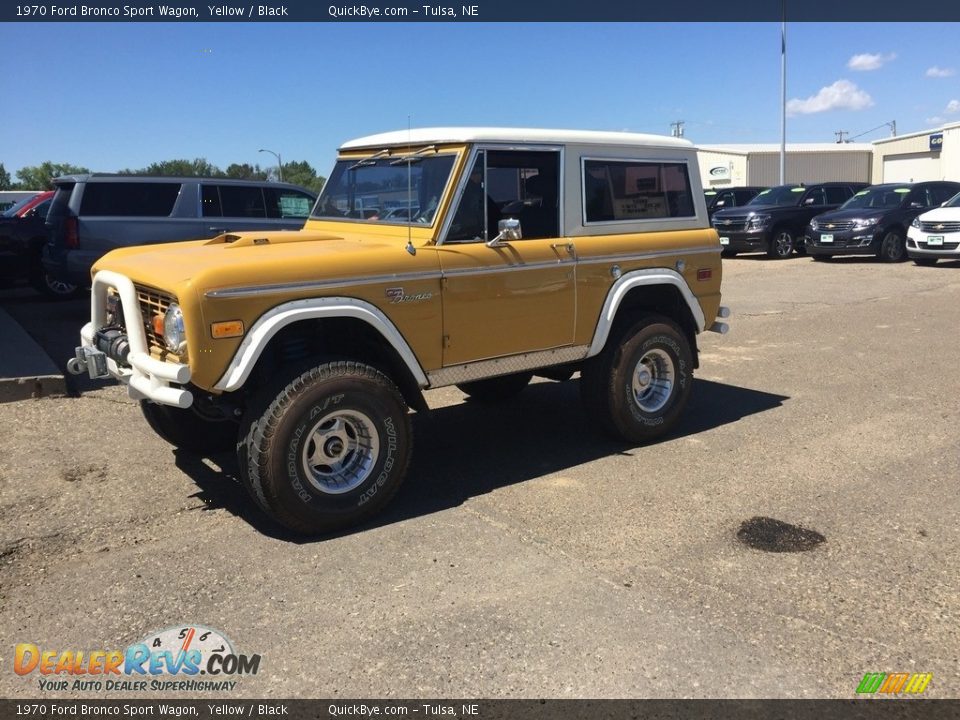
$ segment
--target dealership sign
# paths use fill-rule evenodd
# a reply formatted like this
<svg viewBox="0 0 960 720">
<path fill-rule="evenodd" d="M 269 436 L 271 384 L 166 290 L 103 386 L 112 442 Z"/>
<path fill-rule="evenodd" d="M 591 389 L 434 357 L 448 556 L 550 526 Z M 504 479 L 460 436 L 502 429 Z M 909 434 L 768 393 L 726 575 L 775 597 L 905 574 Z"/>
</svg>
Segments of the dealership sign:
<svg viewBox="0 0 960 720">
<path fill-rule="evenodd" d="M 929 135 L 929 150 L 932 152 L 938 152 L 942 149 L 943 139 L 943 133 L 937 133 Z"/>
<path fill-rule="evenodd" d="M 725 179 L 730 177 L 730 170 L 729 166 L 724 165 L 722 166 L 717 166 L 710 168 L 709 173 L 712 179 Z"/>
</svg>

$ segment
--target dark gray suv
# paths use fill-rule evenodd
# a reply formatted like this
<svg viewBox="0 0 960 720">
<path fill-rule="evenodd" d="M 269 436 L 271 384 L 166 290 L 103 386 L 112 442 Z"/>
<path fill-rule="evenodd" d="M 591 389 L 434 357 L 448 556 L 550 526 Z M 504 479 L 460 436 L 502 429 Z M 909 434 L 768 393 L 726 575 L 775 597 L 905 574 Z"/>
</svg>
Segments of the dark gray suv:
<svg viewBox="0 0 960 720">
<path fill-rule="evenodd" d="M 47 219 L 51 239 L 44 248 L 43 265 L 50 275 L 63 281 L 84 287 L 90 284 L 90 268 L 101 256 L 118 247 L 210 238 L 231 231 L 301 229 L 316 199 L 315 194 L 301 187 L 282 183 L 206 178 L 155 177 L 93 174 L 61 177 L 55 180 L 56 191 Z"/>
</svg>

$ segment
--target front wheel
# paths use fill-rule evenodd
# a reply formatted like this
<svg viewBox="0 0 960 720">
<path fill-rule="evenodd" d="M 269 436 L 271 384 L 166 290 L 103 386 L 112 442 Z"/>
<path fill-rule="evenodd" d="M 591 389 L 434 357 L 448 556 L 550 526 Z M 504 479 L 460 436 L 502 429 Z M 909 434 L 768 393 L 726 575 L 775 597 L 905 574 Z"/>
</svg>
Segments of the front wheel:
<svg viewBox="0 0 960 720">
<path fill-rule="evenodd" d="M 237 422 L 228 417 L 202 413 L 198 407 L 183 409 L 159 404 L 143 399 L 140 403 L 141 410 L 148 424 L 155 433 L 172 445 L 198 454 L 215 453 L 232 449 L 236 443 L 239 429 Z"/>
<path fill-rule="evenodd" d="M 790 257 L 794 249 L 796 241 L 794 235 L 789 229 L 783 228 L 775 230 L 768 249 L 768 256 L 777 259 L 785 259 Z"/>
<path fill-rule="evenodd" d="M 884 262 L 899 262 L 907 259 L 905 242 L 901 234 L 894 230 L 885 233 L 877 254 L 878 258 Z"/>
<path fill-rule="evenodd" d="M 690 396 L 693 380 L 693 363 L 690 343 L 681 329 L 669 318 L 650 314 L 621 333 L 618 338 L 611 337 L 603 351 L 585 365 L 581 375 L 581 394 L 587 412 L 607 433 L 619 439 L 634 443 L 646 442 L 668 433 L 678 421 Z"/>
<path fill-rule="evenodd" d="M 306 534 L 328 533 L 355 523 L 381 510 L 397 492 L 406 474 L 412 448 L 412 434 L 407 407 L 395 384 L 372 366 L 350 361 L 336 361 L 319 365 L 299 375 L 272 397 L 266 396 L 251 404 L 242 425 L 242 437 L 237 447 L 241 478 L 255 501 L 275 520 L 295 532 Z"/>
</svg>

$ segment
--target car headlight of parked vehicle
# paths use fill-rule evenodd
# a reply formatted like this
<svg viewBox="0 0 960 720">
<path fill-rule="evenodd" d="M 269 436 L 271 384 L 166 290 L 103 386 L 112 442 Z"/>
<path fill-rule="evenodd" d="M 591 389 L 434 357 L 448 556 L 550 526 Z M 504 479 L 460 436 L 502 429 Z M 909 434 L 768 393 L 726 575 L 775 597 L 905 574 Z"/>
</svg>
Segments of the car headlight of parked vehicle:
<svg viewBox="0 0 960 720">
<path fill-rule="evenodd" d="M 178 304 L 172 303 L 168 308 L 164 316 L 164 338 L 167 348 L 172 352 L 179 354 L 183 352 L 186 347 L 186 339 L 183 314 Z"/>
<path fill-rule="evenodd" d="M 879 217 L 875 217 L 871 218 L 866 218 L 856 219 L 854 222 L 854 229 L 857 230 L 865 229 L 876 225 L 879 220 Z"/>
<path fill-rule="evenodd" d="M 911 227 L 919 229 L 921 227 L 920 222 L 919 216 L 916 216 L 911 223 Z"/>
<path fill-rule="evenodd" d="M 810 221 L 809 225 L 810 229 L 814 231 L 818 231 L 819 229 L 819 224 L 815 218 Z"/>
<path fill-rule="evenodd" d="M 769 215 L 754 214 L 748 217 L 746 227 L 747 230 L 759 230 L 764 228 L 771 220 L 771 216 Z"/>
</svg>

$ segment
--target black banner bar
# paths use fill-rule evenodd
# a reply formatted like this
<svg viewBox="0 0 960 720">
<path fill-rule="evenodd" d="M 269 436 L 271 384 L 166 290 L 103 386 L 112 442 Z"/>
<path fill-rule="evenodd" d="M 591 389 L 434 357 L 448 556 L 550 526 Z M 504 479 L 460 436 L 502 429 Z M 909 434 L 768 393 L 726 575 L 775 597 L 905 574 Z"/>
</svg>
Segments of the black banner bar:
<svg viewBox="0 0 960 720">
<path fill-rule="evenodd" d="M 39 3 L 5 2 L 0 9 L 0 22 L 448 22 L 704 22 L 772 22 L 781 20 L 782 4 L 776 0 L 737 0 L 731 3 L 712 0 L 687 0 L 683 3 L 646 0 L 462 0 L 400 0 L 393 2 L 366 1 L 354 4 L 340 0 L 226 0 L 172 0 L 168 3 L 131 0 L 125 2 L 89 0 L 81 2 L 59 0 Z M 785 0 L 787 22 L 960 22 L 960 4 L 954 0 L 912 0 L 908 3 L 880 2 L 873 0 Z"/>
<path fill-rule="evenodd" d="M 0 717 L 11 720 L 22 718 L 86 720 L 90 718 L 198 718 L 202 720 L 220 720 L 224 718 L 288 718 L 296 720 L 377 720 L 388 718 L 413 718 L 417 720 L 656 720 L 662 719 L 737 720 L 895 720 L 948 720 L 960 716 L 960 700 L 890 699 L 856 700 L 474 700 L 470 699 L 404 700 L 352 700 L 336 699 L 290 700 L 249 699 L 237 700 L 19 700 L 0 700 Z"/>
</svg>

